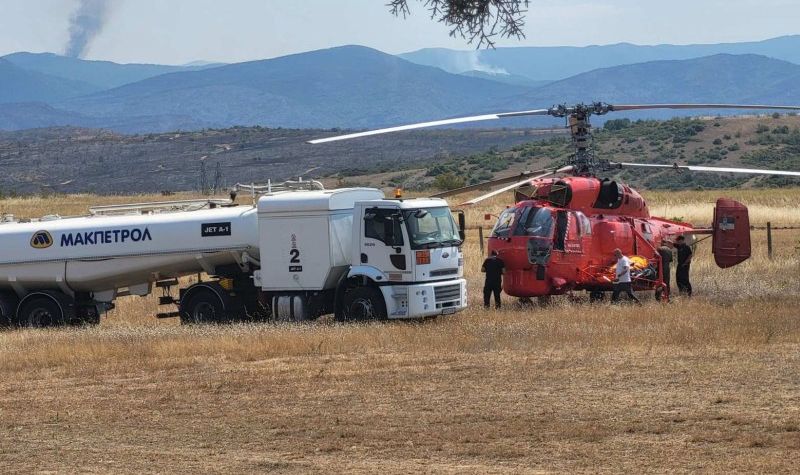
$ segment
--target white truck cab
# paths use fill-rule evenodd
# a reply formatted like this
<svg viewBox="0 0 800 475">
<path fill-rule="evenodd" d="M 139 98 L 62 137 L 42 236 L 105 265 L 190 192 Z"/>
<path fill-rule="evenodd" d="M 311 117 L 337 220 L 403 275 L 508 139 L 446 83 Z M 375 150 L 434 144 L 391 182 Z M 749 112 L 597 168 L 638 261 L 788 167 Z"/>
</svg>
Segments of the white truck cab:
<svg viewBox="0 0 800 475">
<path fill-rule="evenodd" d="M 453 313 L 466 307 L 466 282 L 463 276 L 464 257 L 460 248 L 463 241 L 463 230 L 459 229 L 446 202 L 440 199 L 383 199 L 355 202 L 354 215 L 360 218 L 353 226 L 353 242 L 358 244 L 353 248 L 352 264 L 347 278 L 361 278 L 374 284 L 383 296 L 387 318 L 416 318 Z"/>
</svg>

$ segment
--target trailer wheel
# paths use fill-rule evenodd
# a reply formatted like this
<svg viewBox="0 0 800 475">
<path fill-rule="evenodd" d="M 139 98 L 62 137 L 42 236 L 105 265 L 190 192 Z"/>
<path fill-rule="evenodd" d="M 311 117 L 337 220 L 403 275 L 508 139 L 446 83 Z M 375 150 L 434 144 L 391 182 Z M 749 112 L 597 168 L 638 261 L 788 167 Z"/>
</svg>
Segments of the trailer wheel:
<svg viewBox="0 0 800 475">
<path fill-rule="evenodd" d="M 74 303 L 71 298 L 66 295 L 59 292 L 47 291 L 43 291 L 25 297 L 20 304 L 18 308 L 16 322 L 19 326 L 32 328 L 62 326 L 72 322 L 75 317 Z"/>
<path fill-rule="evenodd" d="M 15 320 L 16 311 L 19 303 L 19 300 L 15 294 L 7 292 L 0 292 L 0 326 L 9 326 L 13 324 Z"/>
<path fill-rule="evenodd" d="M 382 295 L 380 291 L 373 287 L 358 287 L 344 294 L 342 313 L 345 321 L 356 321 L 383 320 L 387 318 L 386 306 Z"/>
<path fill-rule="evenodd" d="M 225 313 L 225 309 L 222 302 L 217 294 L 209 289 L 202 288 L 194 291 L 185 299 L 181 301 L 180 308 L 180 320 L 182 324 L 194 324 L 215 323 L 224 321 L 226 317 Z"/>
</svg>

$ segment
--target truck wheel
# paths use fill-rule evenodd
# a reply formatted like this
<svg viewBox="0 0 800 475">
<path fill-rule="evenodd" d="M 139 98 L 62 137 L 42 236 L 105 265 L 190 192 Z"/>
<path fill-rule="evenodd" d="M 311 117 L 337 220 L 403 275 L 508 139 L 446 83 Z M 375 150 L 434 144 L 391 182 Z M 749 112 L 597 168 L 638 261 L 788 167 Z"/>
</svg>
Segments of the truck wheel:
<svg viewBox="0 0 800 475">
<path fill-rule="evenodd" d="M 45 291 L 24 298 L 17 311 L 17 317 L 16 321 L 19 326 L 31 328 L 62 326 L 72 322 L 75 316 L 74 311 L 74 304 L 71 298 L 59 292 Z"/>
<path fill-rule="evenodd" d="M 180 304 L 180 320 L 182 324 L 192 324 L 215 323 L 225 320 L 225 309 L 218 295 L 209 289 L 198 289 L 190 294 L 188 299 L 182 300 Z"/>
<path fill-rule="evenodd" d="M 16 311 L 19 303 L 19 300 L 15 294 L 6 292 L 2 292 L 0 295 L 0 326 L 9 326 L 13 324 L 15 320 Z"/>
<path fill-rule="evenodd" d="M 345 321 L 356 321 L 383 320 L 387 318 L 387 314 L 384 300 L 382 294 L 378 289 L 371 287 L 358 287 L 346 293 L 343 300 L 343 315 Z"/>
<path fill-rule="evenodd" d="M 90 326 L 98 325 L 100 322 L 100 314 L 97 309 L 96 305 L 83 305 L 78 308 L 78 317 L 76 320 L 76 324 Z"/>
</svg>

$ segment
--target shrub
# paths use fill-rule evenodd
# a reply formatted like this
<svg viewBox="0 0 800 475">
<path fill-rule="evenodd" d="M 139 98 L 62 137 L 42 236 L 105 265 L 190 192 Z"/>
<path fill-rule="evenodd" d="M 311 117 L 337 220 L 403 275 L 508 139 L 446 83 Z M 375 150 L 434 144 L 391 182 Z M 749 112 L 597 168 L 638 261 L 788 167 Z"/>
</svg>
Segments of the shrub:
<svg viewBox="0 0 800 475">
<path fill-rule="evenodd" d="M 466 182 L 464 178 L 453 174 L 449 172 L 436 176 L 433 182 L 433 185 L 436 189 L 444 191 L 462 187 L 465 186 Z"/>
</svg>

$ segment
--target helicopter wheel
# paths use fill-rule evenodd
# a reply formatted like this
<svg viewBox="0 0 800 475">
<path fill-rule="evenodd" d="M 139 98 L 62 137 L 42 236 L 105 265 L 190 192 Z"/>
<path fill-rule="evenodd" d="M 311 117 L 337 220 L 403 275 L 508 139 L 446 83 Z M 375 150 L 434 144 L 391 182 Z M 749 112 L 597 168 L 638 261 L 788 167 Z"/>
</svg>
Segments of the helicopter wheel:
<svg viewBox="0 0 800 475">
<path fill-rule="evenodd" d="M 659 287 L 655 289 L 654 294 L 655 300 L 659 302 L 667 302 L 669 297 L 664 295 L 664 289 L 660 287 Z"/>
<path fill-rule="evenodd" d="M 603 301 L 605 296 L 603 291 L 590 291 L 589 296 L 590 302 L 601 302 Z"/>
</svg>

